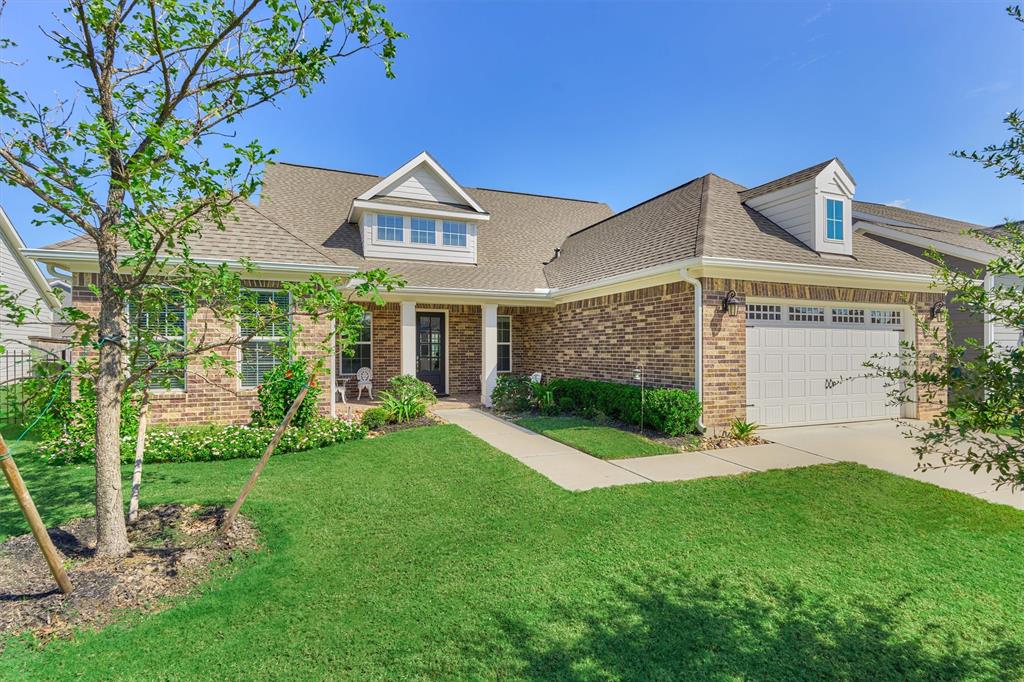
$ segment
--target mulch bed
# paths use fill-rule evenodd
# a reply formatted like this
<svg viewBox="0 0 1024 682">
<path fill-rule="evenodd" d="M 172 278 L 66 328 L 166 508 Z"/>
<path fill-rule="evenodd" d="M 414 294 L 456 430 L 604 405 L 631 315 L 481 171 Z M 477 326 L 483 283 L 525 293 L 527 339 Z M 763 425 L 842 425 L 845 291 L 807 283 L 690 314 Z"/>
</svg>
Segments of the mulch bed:
<svg viewBox="0 0 1024 682">
<path fill-rule="evenodd" d="M 429 413 L 428 414 L 411 421 L 406 422 L 386 424 L 370 432 L 369 437 L 374 437 L 412 428 L 434 425 L 443 422 Z"/>
<path fill-rule="evenodd" d="M 113 621 L 126 610 L 156 611 L 168 605 L 166 598 L 183 594 L 209 577 L 214 569 L 258 548 L 258 531 L 248 518 L 239 515 L 226 537 L 217 536 L 216 529 L 226 510 L 222 507 L 170 504 L 141 509 L 138 522 L 128 529 L 133 552 L 129 557 L 114 559 L 94 558 L 96 528 L 94 518 L 77 519 L 48 532 L 63 556 L 74 591 L 68 595 L 60 594 L 32 534 L 10 538 L 0 545 L 0 634 L 8 635 L 30 630 L 41 641 L 68 635 L 77 627 L 101 627 Z"/>
</svg>

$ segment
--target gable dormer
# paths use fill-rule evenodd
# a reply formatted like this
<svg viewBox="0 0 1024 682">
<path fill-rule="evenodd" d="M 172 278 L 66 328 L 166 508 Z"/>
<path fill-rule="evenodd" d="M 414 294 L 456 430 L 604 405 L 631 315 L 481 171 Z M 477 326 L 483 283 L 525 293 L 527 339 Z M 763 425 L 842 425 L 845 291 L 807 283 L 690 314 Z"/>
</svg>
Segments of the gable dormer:
<svg viewBox="0 0 1024 682">
<path fill-rule="evenodd" d="M 475 264 L 477 260 L 477 239 L 480 225 L 489 221 L 490 215 L 427 153 L 423 152 L 353 200 L 348 220 L 360 226 L 364 257 L 371 258 L 406 259 Z"/>
<path fill-rule="evenodd" d="M 768 218 L 818 253 L 852 256 L 852 200 L 855 189 L 855 182 L 838 158 L 833 159 L 739 193 L 745 204 Z"/>
</svg>

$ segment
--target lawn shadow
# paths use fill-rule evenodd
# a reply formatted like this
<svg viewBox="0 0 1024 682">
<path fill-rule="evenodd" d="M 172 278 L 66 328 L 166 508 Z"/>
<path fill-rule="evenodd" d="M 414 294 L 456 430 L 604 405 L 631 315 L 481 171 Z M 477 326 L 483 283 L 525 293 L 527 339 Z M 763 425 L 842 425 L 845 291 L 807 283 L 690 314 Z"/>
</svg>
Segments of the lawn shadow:
<svg viewBox="0 0 1024 682">
<path fill-rule="evenodd" d="M 615 596 L 596 609 L 582 614 L 578 606 L 564 605 L 540 625 L 498 616 L 521 664 L 521 674 L 530 679 L 588 680 L 597 679 L 637 680 L 720 679 L 781 680 L 899 680 L 1020 679 L 1024 672 L 1024 646 L 992 632 L 978 639 L 988 643 L 978 649 L 937 627 L 921 626 L 907 613 L 912 609 L 907 596 L 886 604 L 853 601 L 838 609 L 835 600 L 816 598 L 791 587 L 761 585 L 755 598 L 726 589 L 714 580 L 697 586 L 681 581 L 651 590 L 632 585 L 617 588 Z"/>
<path fill-rule="evenodd" d="M 71 518 L 88 514 L 95 494 L 94 480 L 91 468 L 85 469 L 69 465 L 57 466 L 38 461 L 38 455 L 31 452 L 15 454 L 15 459 L 30 494 L 44 523 L 49 527 L 57 526 Z M 30 530 L 14 497 L 8 492 L 0 497 L 0 538 L 26 533 Z M 6 489 L 6 483 L 0 476 L 0 485 Z"/>
</svg>

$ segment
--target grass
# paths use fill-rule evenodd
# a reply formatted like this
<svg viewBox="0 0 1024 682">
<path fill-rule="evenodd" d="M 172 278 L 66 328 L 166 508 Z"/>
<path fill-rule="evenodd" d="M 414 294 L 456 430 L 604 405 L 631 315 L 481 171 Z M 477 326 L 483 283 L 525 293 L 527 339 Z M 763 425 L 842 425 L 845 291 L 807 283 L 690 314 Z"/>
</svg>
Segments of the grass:
<svg viewBox="0 0 1024 682">
<path fill-rule="evenodd" d="M 519 425 L 599 458 L 612 459 L 668 454 L 679 450 L 627 431 L 609 426 L 599 425 L 587 419 L 571 416 L 530 416 L 516 420 Z"/>
<path fill-rule="evenodd" d="M 434 426 L 321 450 L 282 456 L 271 461 L 244 509 L 262 529 L 266 548 L 173 608 L 39 648 L 26 638 L 10 642 L 0 657 L 0 679 L 537 679 L 616 680 L 1021 679 L 1024 669 L 1024 513 L 850 463 L 684 482 L 636 485 L 570 493 L 454 426 Z M 254 463 L 250 460 L 147 466 L 142 502 L 226 503 L 233 499 Z M 22 454 L 18 461 L 46 520 L 52 524 L 89 512 L 91 468 L 45 466 Z M 0 535 L 27 531 L 9 495 L 0 495 Z"/>
</svg>

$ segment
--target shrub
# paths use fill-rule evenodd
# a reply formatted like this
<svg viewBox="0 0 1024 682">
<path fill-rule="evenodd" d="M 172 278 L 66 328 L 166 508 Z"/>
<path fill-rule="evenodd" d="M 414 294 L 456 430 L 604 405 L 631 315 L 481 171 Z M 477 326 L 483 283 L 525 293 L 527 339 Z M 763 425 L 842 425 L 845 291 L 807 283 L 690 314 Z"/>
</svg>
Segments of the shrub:
<svg viewBox="0 0 1024 682">
<path fill-rule="evenodd" d="M 600 414 L 631 424 L 639 424 L 641 416 L 641 390 L 638 386 L 580 379 L 554 379 L 547 384 L 553 392 L 555 404 L 562 410 L 595 415 Z M 675 436 L 695 431 L 701 412 L 701 405 L 694 391 L 668 388 L 646 389 L 644 399 L 644 421 L 653 428 L 670 436 Z"/>
<path fill-rule="evenodd" d="M 738 419 L 734 419 L 730 424 L 729 435 L 734 439 L 746 442 L 754 438 L 759 427 L 757 424 Z"/>
<path fill-rule="evenodd" d="M 205 425 L 170 428 L 153 428 L 147 432 L 145 458 L 147 463 L 213 461 L 241 458 L 255 458 L 261 456 L 275 433 L 277 427 L 262 427 L 227 425 Z M 367 430 L 358 422 L 317 417 L 302 427 L 291 427 L 286 430 L 274 454 L 283 454 L 318 448 L 362 438 Z M 40 452 L 56 464 L 82 463 L 90 461 L 82 456 L 82 451 L 62 447 L 55 441 L 47 441 L 41 445 Z M 126 464 L 134 460 L 135 433 L 122 436 L 121 458 Z"/>
<path fill-rule="evenodd" d="M 391 416 L 389 412 L 382 407 L 372 407 L 363 412 L 361 420 L 362 426 L 368 430 L 377 430 L 390 421 Z"/>
<path fill-rule="evenodd" d="M 33 429 L 41 439 L 41 449 L 52 458 L 58 458 L 62 461 L 86 463 L 95 460 L 96 408 L 95 386 L 91 380 L 82 377 L 78 382 L 78 398 L 71 401 L 70 380 L 66 375 L 63 380 L 55 384 L 52 393 L 43 392 L 37 397 L 38 406 L 33 406 L 34 414 L 40 414 L 47 404 L 49 405 L 45 415 Z M 133 385 L 127 391 L 122 402 L 120 433 L 122 441 L 122 460 L 127 448 L 127 461 L 134 460 L 134 443 L 137 436 L 138 418 L 141 405 L 141 394 Z"/>
<path fill-rule="evenodd" d="M 303 387 L 311 379 L 307 358 L 299 358 L 291 361 L 280 363 L 267 372 L 257 390 L 259 406 L 252 414 L 251 421 L 252 426 L 276 427 L 281 424 L 287 412 Z M 291 425 L 297 427 L 305 426 L 318 416 L 317 404 L 320 390 L 314 381 L 293 418 Z"/>
<path fill-rule="evenodd" d="M 532 404 L 545 415 L 554 415 L 558 413 L 558 408 L 554 396 L 554 392 L 549 386 L 538 383 L 531 383 Z"/>
<path fill-rule="evenodd" d="M 428 407 L 438 400 L 432 387 L 428 384 L 411 376 L 401 375 L 393 378 L 389 381 L 389 390 L 381 392 L 381 408 L 386 411 L 389 416 L 389 421 L 396 422 L 403 422 L 412 421 L 425 415 Z"/>
<path fill-rule="evenodd" d="M 528 376 L 516 376 L 509 374 L 498 375 L 496 385 L 492 392 L 492 404 L 495 409 L 508 412 L 521 412 L 530 409 L 533 399 L 533 385 Z"/>
</svg>

